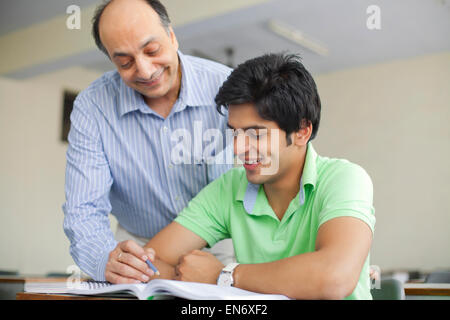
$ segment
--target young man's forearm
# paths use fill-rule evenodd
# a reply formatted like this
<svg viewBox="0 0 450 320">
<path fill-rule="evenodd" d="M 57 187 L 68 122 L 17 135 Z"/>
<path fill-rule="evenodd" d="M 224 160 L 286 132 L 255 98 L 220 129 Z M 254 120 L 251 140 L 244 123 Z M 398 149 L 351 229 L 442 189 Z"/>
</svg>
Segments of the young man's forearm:
<svg viewBox="0 0 450 320">
<path fill-rule="evenodd" d="M 339 268 L 328 261 L 321 252 L 317 251 L 295 256 L 268 263 L 254 264 L 244 264 L 240 265 L 235 269 L 234 274 L 235 286 L 242 289 L 264 293 L 282 294 L 295 299 L 342 299 L 346 296 L 350 295 L 356 283 L 344 273 L 340 274 Z"/>
<path fill-rule="evenodd" d="M 174 279 L 175 275 L 175 267 L 157 258 L 156 258 L 154 262 L 153 263 L 160 273 L 159 277 L 155 275 L 151 277 L 151 280 L 158 279 L 167 279 L 171 280 Z"/>
</svg>

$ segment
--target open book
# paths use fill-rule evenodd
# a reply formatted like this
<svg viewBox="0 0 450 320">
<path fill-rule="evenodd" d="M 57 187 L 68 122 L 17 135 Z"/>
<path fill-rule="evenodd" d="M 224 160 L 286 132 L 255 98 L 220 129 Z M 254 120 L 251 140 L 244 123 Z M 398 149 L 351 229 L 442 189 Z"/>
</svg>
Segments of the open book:
<svg viewBox="0 0 450 320">
<path fill-rule="evenodd" d="M 176 297 L 193 300 L 286 300 L 290 298 L 282 295 L 256 293 L 232 287 L 223 287 L 218 285 L 179 281 L 175 280 L 155 279 L 146 284 L 111 284 L 107 282 L 101 282 L 91 281 L 81 282 L 75 285 L 69 282 L 50 282 L 46 283 L 40 282 L 29 282 L 25 283 L 25 292 L 44 293 L 74 294 L 79 295 L 101 295 L 117 293 L 129 293 L 141 300 L 156 299 L 167 297 Z"/>
</svg>

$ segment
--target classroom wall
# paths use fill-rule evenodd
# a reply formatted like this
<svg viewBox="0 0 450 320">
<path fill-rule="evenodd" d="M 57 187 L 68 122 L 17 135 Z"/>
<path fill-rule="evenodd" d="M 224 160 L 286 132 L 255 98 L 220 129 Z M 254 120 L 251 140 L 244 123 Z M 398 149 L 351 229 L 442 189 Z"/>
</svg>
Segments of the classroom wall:
<svg viewBox="0 0 450 320">
<path fill-rule="evenodd" d="M 65 236 L 62 228 L 63 214 L 61 207 L 64 201 L 65 153 L 68 145 L 60 140 L 61 133 L 63 89 L 81 90 L 100 75 L 77 67 L 63 71 L 35 78 L 28 81 L 17 81 L 0 78 L 0 148 L 1 152 L 0 167 L 0 269 L 16 270 L 28 274 L 44 274 L 51 271 L 64 272 L 73 262 L 68 251 L 69 243 Z"/>
<path fill-rule="evenodd" d="M 371 263 L 378 265 L 383 269 L 403 268 L 408 269 L 419 269 L 450 268 L 450 207 L 449 203 L 450 187 L 450 128 L 448 124 L 450 117 L 450 52 L 396 61 L 321 75 L 315 77 L 322 101 L 322 120 L 315 146 L 318 152 L 323 155 L 345 158 L 363 166 L 371 176 L 374 186 L 374 202 L 377 220 L 371 258 Z"/>
<path fill-rule="evenodd" d="M 323 107 L 321 126 L 314 145 L 321 155 L 346 158 L 364 167 L 372 178 L 375 190 L 374 198 L 377 220 L 371 262 L 384 269 L 401 268 L 433 269 L 437 267 L 450 267 L 450 256 L 448 249 L 450 238 L 449 182 L 449 129 L 447 125 L 449 115 L 450 52 L 414 58 L 319 75 L 315 75 Z M 63 218 L 65 155 L 67 145 L 59 140 L 62 108 L 62 89 L 83 89 L 100 74 L 80 68 L 72 68 L 25 81 L 16 81 L 0 78 L 0 200 L 0 269 L 14 269 L 24 273 L 45 273 L 51 271 L 65 271 L 73 262 L 68 252 L 69 244 L 62 229 Z"/>
</svg>

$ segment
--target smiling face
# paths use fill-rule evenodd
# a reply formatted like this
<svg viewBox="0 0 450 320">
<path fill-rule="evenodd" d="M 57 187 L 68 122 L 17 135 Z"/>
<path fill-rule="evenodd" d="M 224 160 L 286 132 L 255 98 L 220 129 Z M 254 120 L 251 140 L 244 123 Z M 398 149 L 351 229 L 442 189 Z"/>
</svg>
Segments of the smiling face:
<svg viewBox="0 0 450 320">
<path fill-rule="evenodd" d="M 171 27 L 167 29 L 162 25 L 159 15 L 143 0 L 115 0 L 108 5 L 102 15 L 99 26 L 100 38 L 111 60 L 115 64 L 120 75 L 124 82 L 130 87 L 141 93 L 147 101 L 165 97 L 170 95 L 176 97 L 179 91 L 181 80 L 181 74 L 179 70 L 179 62 L 177 53 L 178 43 Z"/>
<path fill-rule="evenodd" d="M 295 133 L 291 134 L 292 143 L 288 145 L 286 137 L 286 132 L 280 129 L 276 122 L 263 119 L 259 115 L 254 105 L 249 103 L 237 105 L 230 105 L 228 109 L 228 126 L 235 130 L 234 141 L 234 153 L 244 165 L 248 181 L 255 184 L 283 184 L 283 181 L 288 180 L 294 175 L 297 176 L 301 170 L 306 150 L 306 145 L 311 133 L 311 126 L 302 129 Z"/>
</svg>

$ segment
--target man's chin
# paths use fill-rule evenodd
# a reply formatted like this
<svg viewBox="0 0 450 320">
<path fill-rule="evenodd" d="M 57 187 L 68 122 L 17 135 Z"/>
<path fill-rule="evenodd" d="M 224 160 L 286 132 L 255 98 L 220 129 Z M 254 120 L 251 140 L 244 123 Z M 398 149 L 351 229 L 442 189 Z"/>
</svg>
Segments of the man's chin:
<svg viewBox="0 0 450 320">
<path fill-rule="evenodd" d="M 143 97 L 152 100 L 150 99 L 155 99 L 163 97 L 167 92 L 164 91 L 160 86 L 153 88 L 147 88 L 139 86 L 135 87 L 134 88 L 134 89 L 144 96 Z"/>
</svg>

